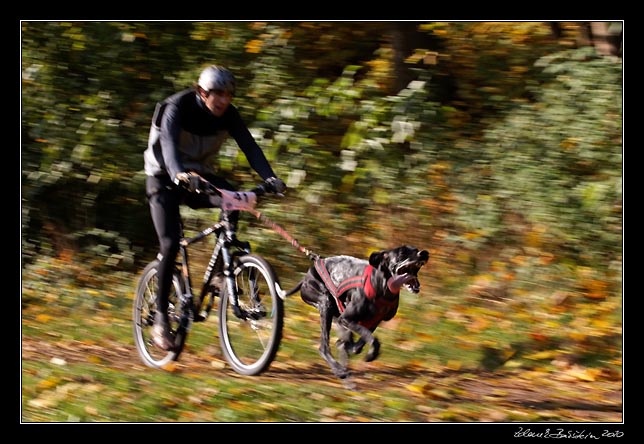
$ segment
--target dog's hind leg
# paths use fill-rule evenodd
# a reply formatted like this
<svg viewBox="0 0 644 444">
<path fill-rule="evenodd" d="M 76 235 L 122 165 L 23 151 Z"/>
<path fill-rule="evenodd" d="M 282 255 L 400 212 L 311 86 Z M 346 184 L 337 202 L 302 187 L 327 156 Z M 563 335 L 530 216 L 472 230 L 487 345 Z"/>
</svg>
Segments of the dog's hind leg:
<svg viewBox="0 0 644 444">
<path fill-rule="evenodd" d="M 320 354 L 330 366 L 334 374 L 338 377 L 343 379 L 347 377 L 349 374 L 347 367 L 335 360 L 331 353 L 329 344 L 330 342 L 330 332 L 333 320 L 333 306 L 332 308 L 329 301 L 321 302 L 319 302 L 321 329 L 321 334 L 319 350 Z"/>
<path fill-rule="evenodd" d="M 336 343 L 336 348 L 338 352 L 338 360 L 343 366 L 348 367 L 349 352 L 353 354 L 352 347 L 354 346 L 353 337 L 353 333 L 349 330 L 337 323 L 337 329 L 339 338 Z"/>
</svg>

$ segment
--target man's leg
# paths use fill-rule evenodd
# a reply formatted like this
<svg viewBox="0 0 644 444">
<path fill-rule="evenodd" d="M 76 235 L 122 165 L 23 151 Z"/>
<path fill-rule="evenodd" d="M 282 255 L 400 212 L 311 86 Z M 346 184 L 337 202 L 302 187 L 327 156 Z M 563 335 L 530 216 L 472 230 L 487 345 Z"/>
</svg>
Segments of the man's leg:
<svg viewBox="0 0 644 444">
<path fill-rule="evenodd" d="M 166 350 L 171 349 L 173 345 L 169 332 L 168 301 L 172 285 L 173 273 L 177 254 L 179 249 L 180 231 L 179 197 L 177 191 L 163 186 L 157 186 L 160 182 L 158 178 L 150 177 L 147 181 L 147 187 L 151 216 L 159 241 L 159 264 L 157 269 L 158 287 L 157 292 L 157 314 L 153 331 L 153 338 L 157 346 Z"/>
</svg>

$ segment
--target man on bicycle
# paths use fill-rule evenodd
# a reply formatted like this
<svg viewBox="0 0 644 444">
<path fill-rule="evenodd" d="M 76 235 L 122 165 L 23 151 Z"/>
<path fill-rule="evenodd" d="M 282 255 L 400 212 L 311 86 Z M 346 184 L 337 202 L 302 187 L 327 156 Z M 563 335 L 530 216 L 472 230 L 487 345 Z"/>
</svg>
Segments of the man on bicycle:
<svg viewBox="0 0 644 444">
<path fill-rule="evenodd" d="M 283 181 L 276 176 L 262 151 L 253 138 L 235 106 L 231 104 L 235 91 L 235 79 L 230 71 L 220 66 L 213 65 L 203 70 L 195 87 L 176 93 L 157 104 L 153 117 L 147 148 L 144 153 L 146 180 L 146 194 L 149 202 L 151 215 L 160 244 L 158 276 L 157 311 L 152 335 L 155 345 L 164 350 L 172 349 L 173 341 L 169 331 L 168 302 L 175 262 L 180 240 L 180 219 L 179 204 L 185 204 L 193 208 L 219 208 L 222 199 L 218 196 L 195 193 L 197 176 L 201 176 L 219 188 L 233 190 L 233 186 L 223 178 L 216 175 L 213 167 L 220 149 L 228 135 L 233 137 L 253 168 L 275 193 L 282 193 L 286 187 Z M 238 216 L 236 212 L 230 214 L 230 221 L 235 223 Z"/>
</svg>

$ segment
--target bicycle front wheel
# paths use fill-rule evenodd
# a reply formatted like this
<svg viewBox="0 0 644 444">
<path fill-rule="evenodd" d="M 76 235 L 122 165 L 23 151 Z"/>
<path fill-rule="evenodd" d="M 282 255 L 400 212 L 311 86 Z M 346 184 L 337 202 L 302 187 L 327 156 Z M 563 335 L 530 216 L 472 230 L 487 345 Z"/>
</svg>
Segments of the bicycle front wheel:
<svg viewBox="0 0 644 444">
<path fill-rule="evenodd" d="M 277 295 L 275 273 L 270 265 L 262 258 L 251 253 L 235 259 L 234 276 L 236 294 L 238 301 L 239 313 L 235 313 L 234 304 L 227 283 L 224 283 L 219 309 L 219 333 L 223 352 L 227 361 L 236 372 L 243 375 L 256 375 L 266 370 L 276 355 L 282 335 L 284 309 L 282 299 Z"/>
</svg>

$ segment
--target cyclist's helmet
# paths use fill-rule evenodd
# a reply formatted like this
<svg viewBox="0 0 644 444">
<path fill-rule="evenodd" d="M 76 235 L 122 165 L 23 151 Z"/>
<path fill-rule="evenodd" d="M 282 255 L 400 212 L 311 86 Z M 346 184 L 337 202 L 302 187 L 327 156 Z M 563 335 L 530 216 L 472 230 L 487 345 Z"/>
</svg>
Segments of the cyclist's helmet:
<svg viewBox="0 0 644 444">
<path fill-rule="evenodd" d="M 232 73 L 227 69 L 223 67 L 215 65 L 213 65 L 204 69 L 201 73 L 198 80 L 198 86 L 206 91 L 217 90 L 222 90 L 234 95 L 236 86 L 235 83 L 235 79 Z"/>
</svg>

